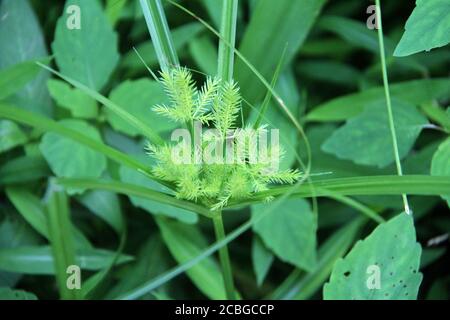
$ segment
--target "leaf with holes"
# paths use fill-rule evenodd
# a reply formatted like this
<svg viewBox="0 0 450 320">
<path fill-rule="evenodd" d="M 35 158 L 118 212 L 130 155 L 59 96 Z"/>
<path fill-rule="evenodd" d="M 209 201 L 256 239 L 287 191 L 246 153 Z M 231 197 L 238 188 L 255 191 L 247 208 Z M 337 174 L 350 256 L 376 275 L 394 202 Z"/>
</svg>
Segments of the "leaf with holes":
<svg viewBox="0 0 450 320">
<path fill-rule="evenodd" d="M 421 247 L 416 241 L 415 229 L 412 217 L 403 213 L 380 225 L 364 240 L 357 243 L 346 257 L 337 261 L 334 267 L 329 282 L 324 287 L 324 300 L 411 300 L 416 299 L 422 278 L 422 274 L 418 270 L 420 265 Z"/>
</svg>

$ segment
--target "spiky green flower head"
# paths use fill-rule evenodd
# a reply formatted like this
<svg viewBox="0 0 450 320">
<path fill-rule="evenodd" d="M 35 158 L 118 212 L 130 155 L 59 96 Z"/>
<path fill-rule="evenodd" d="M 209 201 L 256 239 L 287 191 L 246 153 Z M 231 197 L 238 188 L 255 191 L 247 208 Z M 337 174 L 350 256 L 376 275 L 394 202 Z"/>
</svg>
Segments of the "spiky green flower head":
<svg viewBox="0 0 450 320">
<path fill-rule="evenodd" d="M 169 99 L 169 105 L 157 105 L 152 110 L 179 124 L 189 133 L 191 138 L 177 143 L 168 143 L 163 146 L 147 145 L 147 152 L 157 161 L 152 173 L 158 178 L 176 186 L 176 197 L 201 203 L 215 210 L 221 210 L 231 199 L 240 199 L 251 198 L 254 193 L 267 190 L 274 184 L 294 184 L 302 174 L 297 170 L 273 171 L 273 159 L 280 161 L 283 156 L 283 150 L 279 145 L 268 147 L 253 161 L 256 151 L 254 139 L 268 130 L 263 126 L 255 130 L 251 128 L 236 128 L 236 121 L 241 110 L 242 100 L 237 84 L 233 81 L 228 82 L 209 77 L 201 88 L 198 90 L 191 73 L 182 67 L 161 73 L 160 80 Z M 202 125 L 208 126 L 208 132 L 199 144 L 194 141 L 196 136 L 203 135 Z M 180 161 L 176 155 L 184 154 L 184 161 Z M 200 128 L 194 123 L 201 123 Z"/>
</svg>

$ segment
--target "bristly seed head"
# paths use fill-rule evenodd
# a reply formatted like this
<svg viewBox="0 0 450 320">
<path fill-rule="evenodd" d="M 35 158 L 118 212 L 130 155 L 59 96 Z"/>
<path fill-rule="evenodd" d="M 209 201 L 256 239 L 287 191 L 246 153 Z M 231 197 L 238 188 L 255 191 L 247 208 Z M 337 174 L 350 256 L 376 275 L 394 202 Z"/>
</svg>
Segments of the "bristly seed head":
<svg viewBox="0 0 450 320">
<path fill-rule="evenodd" d="M 214 210 L 218 210 L 224 207 L 232 199 L 250 198 L 254 193 L 268 190 L 270 184 L 293 184 L 302 176 L 298 170 L 289 170 L 273 172 L 269 161 L 271 153 L 277 154 L 280 159 L 283 155 L 283 151 L 280 147 L 268 151 L 267 156 L 256 163 L 246 161 L 230 164 L 215 164 L 175 163 L 172 157 L 175 146 L 168 144 L 161 146 L 154 146 L 149 144 L 147 148 L 148 154 L 156 160 L 156 165 L 153 169 L 154 176 L 172 183 L 176 186 L 176 196 L 180 198 L 200 202 Z M 230 140 L 237 145 L 239 141 L 236 136 L 256 134 L 247 129 L 239 129 L 237 134 L 229 136 L 230 129 L 234 129 L 241 106 L 241 98 L 238 85 L 234 81 L 226 82 L 216 78 L 207 78 L 204 85 L 198 90 L 190 72 L 185 68 L 177 68 L 170 71 L 162 72 L 160 80 L 170 101 L 169 105 L 158 105 L 153 108 L 155 112 L 183 125 L 192 126 L 195 120 L 205 124 L 212 124 L 218 131 L 220 136 L 215 138 L 223 141 Z M 240 147 L 244 149 L 244 154 L 247 159 L 253 151 L 247 143 L 243 143 Z M 205 151 L 187 148 L 191 154 Z M 256 131 L 261 132 L 266 131 L 266 126 L 262 126 Z M 206 148 L 202 144 L 201 149 Z M 266 200 L 271 201 L 270 196 Z"/>
</svg>

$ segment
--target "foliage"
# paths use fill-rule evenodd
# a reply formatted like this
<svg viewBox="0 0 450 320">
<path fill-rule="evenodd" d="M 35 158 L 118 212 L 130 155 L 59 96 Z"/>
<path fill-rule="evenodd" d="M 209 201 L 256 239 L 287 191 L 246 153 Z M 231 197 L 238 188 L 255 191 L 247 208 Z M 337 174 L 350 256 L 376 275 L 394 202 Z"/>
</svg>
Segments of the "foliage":
<svg viewBox="0 0 450 320">
<path fill-rule="evenodd" d="M 447 0 L 381 1 L 383 30 L 372 29 L 366 3 L 358 0 L 325 1 L 321 0 L 201 0 L 197 1 L 147 0 L 1 0 L 0 13 L 0 299 L 267 299 L 448 299 L 448 247 L 450 190 L 450 128 L 449 31 L 449 5 Z M 281 144 L 254 162 L 251 138 L 278 128 Z M 235 163 L 176 162 L 174 154 L 193 160 L 200 155 L 219 159 L 227 144 L 244 151 Z M 81 291 L 70 291 L 65 285 L 68 266 L 74 264 L 81 268 Z M 373 265 L 380 267 L 381 290 L 367 288 L 376 282 Z M 181 138 L 180 132 L 205 138 L 200 144 Z M 280 171 L 271 171 L 271 154 L 280 160 Z M 403 213 L 402 194 L 412 208 L 412 216 Z M 72 28 L 77 17 L 81 28 Z"/>
</svg>

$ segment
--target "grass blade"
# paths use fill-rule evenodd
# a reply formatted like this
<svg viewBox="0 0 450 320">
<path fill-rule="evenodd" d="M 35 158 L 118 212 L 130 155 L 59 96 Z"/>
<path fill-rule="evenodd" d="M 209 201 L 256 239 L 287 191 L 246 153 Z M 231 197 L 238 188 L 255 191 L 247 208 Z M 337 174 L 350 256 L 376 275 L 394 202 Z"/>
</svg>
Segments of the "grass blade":
<svg viewBox="0 0 450 320">
<path fill-rule="evenodd" d="M 144 187 L 113 181 L 109 181 L 94 179 L 73 179 L 59 178 L 58 183 L 66 187 L 89 189 L 98 189 L 116 192 L 130 196 L 135 196 L 157 201 L 160 203 L 165 204 L 195 212 L 204 216 L 209 217 L 211 216 L 211 212 L 209 209 L 191 202 L 179 199 L 176 198 L 167 194 L 152 190 Z"/>
<path fill-rule="evenodd" d="M 175 66 L 179 65 L 178 57 L 173 43 L 163 7 L 160 0 L 140 0 L 140 4 L 149 30 L 162 71 L 166 71 Z"/>
<path fill-rule="evenodd" d="M 389 85 L 386 62 L 384 43 L 383 31 L 382 24 L 381 11 L 380 0 L 376 0 L 376 14 L 378 25 L 378 32 L 380 55 L 381 59 L 383 80 L 385 92 L 387 106 L 388 118 L 390 129 L 392 137 L 393 149 L 395 157 L 395 162 L 398 176 L 402 176 L 403 174 L 398 148 L 398 144 L 395 126 L 392 108 L 391 98 L 389 90 Z M 402 197 L 406 214 L 411 214 L 410 208 L 406 194 L 402 194 Z"/>
<path fill-rule="evenodd" d="M 222 37 L 219 43 L 218 68 L 218 76 L 223 80 L 227 81 L 231 81 L 233 77 L 234 59 L 234 49 L 236 37 L 236 25 L 238 6 L 238 0 L 224 0 L 222 10 L 222 17 L 221 28 L 220 32 Z"/>
<path fill-rule="evenodd" d="M 49 188 L 50 188 L 47 208 L 48 216 L 48 224 L 49 238 L 54 259 L 55 272 L 61 299 L 68 300 L 75 300 L 80 298 L 80 292 L 76 289 L 69 289 L 66 282 L 67 280 L 67 275 L 66 271 L 69 266 L 75 265 L 75 254 L 70 217 L 68 199 L 64 191 L 56 189 L 59 188 L 51 182 Z"/>
<path fill-rule="evenodd" d="M 47 132 L 54 132 L 93 149 L 105 155 L 105 156 L 118 163 L 143 172 L 150 176 L 151 174 L 149 167 L 129 156 L 117 150 L 106 145 L 81 134 L 78 132 L 65 127 L 53 120 L 31 112 L 4 103 L 0 103 L 0 116 L 9 119 L 22 123 Z"/>
<path fill-rule="evenodd" d="M 399 195 L 403 194 L 431 196 L 437 196 L 441 194 L 450 194 L 450 181 L 448 177 L 444 177 L 421 175 L 408 175 L 400 176 L 390 175 L 388 176 L 374 176 L 328 179 L 319 181 L 315 181 L 312 185 L 309 182 L 302 185 L 276 187 L 268 191 L 259 193 L 251 199 L 240 202 L 230 202 L 228 208 L 232 208 L 257 203 L 261 201 L 268 196 L 280 196 L 291 190 L 296 191 L 291 195 L 305 198 L 314 196 L 319 197 L 330 197 L 338 195 L 343 196 L 368 195 Z M 314 193 L 311 191 L 313 185 Z"/>
</svg>

